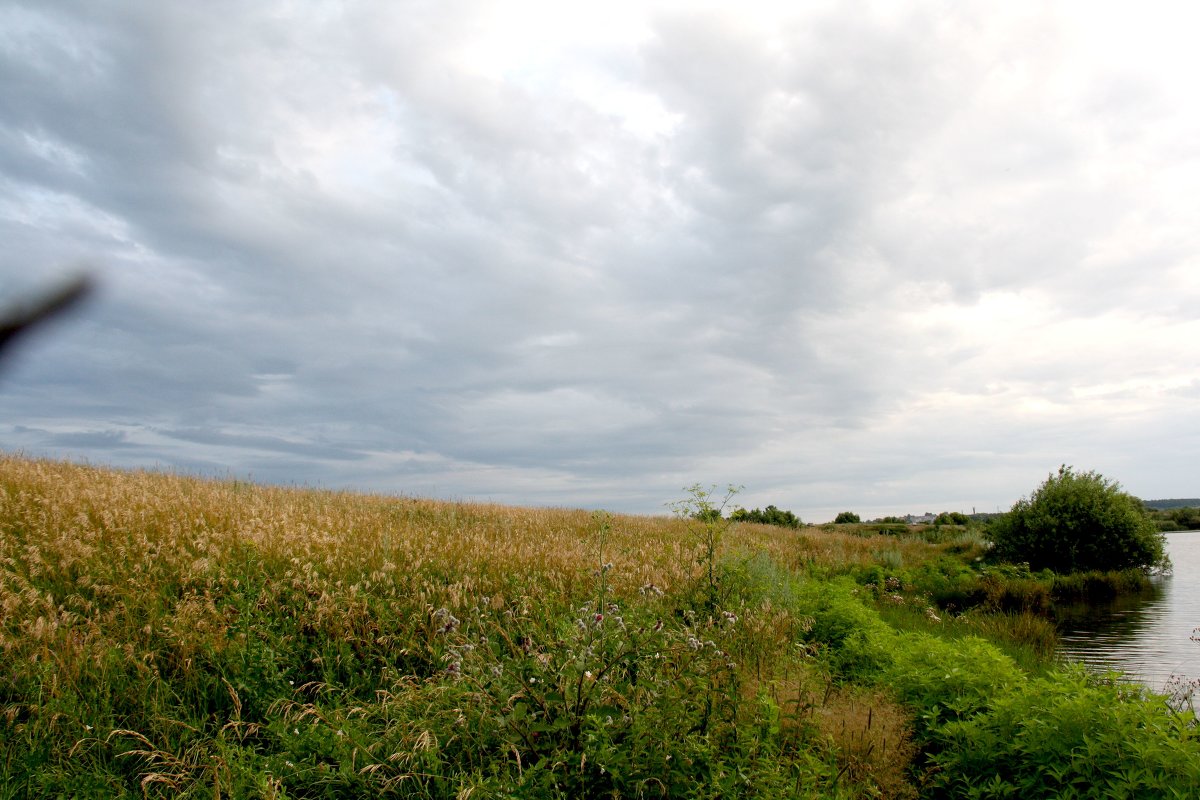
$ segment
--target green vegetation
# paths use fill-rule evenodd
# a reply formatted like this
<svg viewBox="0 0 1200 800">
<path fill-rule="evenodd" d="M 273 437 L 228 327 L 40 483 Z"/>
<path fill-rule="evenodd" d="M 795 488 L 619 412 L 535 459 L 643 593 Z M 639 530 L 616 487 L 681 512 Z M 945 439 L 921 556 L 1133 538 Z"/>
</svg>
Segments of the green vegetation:
<svg viewBox="0 0 1200 800">
<path fill-rule="evenodd" d="M 970 520 L 968 516 L 960 512 L 943 512 L 938 514 L 933 523 L 935 526 L 950 525 L 957 525 L 964 526 L 969 524 Z"/>
<path fill-rule="evenodd" d="M 847 511 L 843 511 L 838 514 L 834 520 L 834 524 L 856 524 L 861 522 L 861 519 L 859 515 L 853 512 Z"/>
<path fill-rule="evenodd" d="M 1196 734 L 1193 722 L 1181 715 L 1162 714 L 1142 689 L 1110 678 L 1091 676 L 1079 668 L 1027 681 L 993 698 L 982 712 L 939 726 L 933 733 L 934 797 L 1086 798 L 1091 797 L 1182 798 L 1193 796 L 1200 783 L 1194 775 Z"/>
<path fill-rule="evenodd" d="M 1147 506 L 1150 519 L 1154 522 L 1160 531 L 1165 532 L 1188 530 L 1200 530 L 1200 507 L 1192 506 L 1180 506 L 1167 509 L 1153 509 Z"/>
<path fill-rule="evenodd" d="M 730 517 L 732 521 L 774 525 L 789 528 L 799 528 L 803 522 L 793 512 L 781 510 L 773 505 L 768 505 L 765 509 L 761 510 L 757 508 L 750 510 L 738 508 L 731 513 Z"/>
<path fill-rule="evenodd" d="M 989 529 L 997 557 L 1013 562 L 1026 562 L 1033 570 L 1048 569 L 1062 573 L 1092 570 L 1149 569 L 1163 564 L 1165 557 L 1162 537 L 1138 500 L 1120 490 L 1120 485 L 1094 472 L 1077 473 L 1065 465 L 1041 485 L 1030 498 L 1018 501 L 1007 515 L 994 521 Z"/>
<path fill-rule="evenodd" d="M 730 525 L 721 512 L 734 493 L 691 487 L 673 517 L 648 518 L 285 489 L 9 458 L 0 465 L 0 798 L 285 798 L 646 798 L 1186 797 L 1200 782 L 1200 734 L 1193 711 L 1100 677 L 1057 668 L 1048 655 L 1054 627 L 1042 614 L 1044 578 L 1023 567 L 986 564 L 987 542 L 976 527 L 891 531 Z"/>
</svg>

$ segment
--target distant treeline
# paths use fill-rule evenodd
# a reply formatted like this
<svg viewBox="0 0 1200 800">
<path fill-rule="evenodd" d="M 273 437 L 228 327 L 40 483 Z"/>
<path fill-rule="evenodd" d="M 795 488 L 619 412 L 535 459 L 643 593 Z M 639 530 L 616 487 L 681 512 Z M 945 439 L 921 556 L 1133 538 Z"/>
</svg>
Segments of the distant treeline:
<svg viewBox="0 0 1200 800">
<path fill-rule="evenodd" d="M 768 505 L 765 510 L 758 509 L 748 510 L 744 508 L 737 508 L 731 513 L 730 520 L 737 521 L 774 525 L 791 528 L 798 528 L 803 523 L 793 512 L 780 509 L 773 505 Z"/>
<path fill-rule="evenodd" d="M 1200 530 L 1200 498 L 1188 499 L 1168 499 L 1141 501 L 1150 517 L 1162 532 L 1186 530 Z M 986 512 L 967 514 L 959 512 L 943 512 L 930 519 L 934 515 L 926 515 L 926 519 L 916 519 L 911 517 L 889 516 L 871 520 L 866 524 L 875 526 L 875 532 L 895 532 L 891 529 L 920 522 L 937 527 L 949 525 L 964 526 L 973 523 L 988 527 L 996 520 L 1007 516 L 1007 512 L 990 513 Z M 768 524 L 797 529 L 804 523 L 793 512 L 780 509 L 773 505 L 769 505 L 764 509 L 735 508 L 729 516 L 730 521 Z M 841 512 L 834 523 L 861 523 L 859 516 L 850 512 Z M 712 509 L 707 513 L 697 514 L 697 518 L 717 520 L 723 518 L 719 510 Z"/>
<path fill-rule="evenodd" d="M 1165 499 L 1142 501 L 1144 506 L 1148 509 L 1153 510 L 1165 510 L 1189 507 L 1200 507 L 1200 498 L 1191 498 L 1187 499 Z"/>
</svg>

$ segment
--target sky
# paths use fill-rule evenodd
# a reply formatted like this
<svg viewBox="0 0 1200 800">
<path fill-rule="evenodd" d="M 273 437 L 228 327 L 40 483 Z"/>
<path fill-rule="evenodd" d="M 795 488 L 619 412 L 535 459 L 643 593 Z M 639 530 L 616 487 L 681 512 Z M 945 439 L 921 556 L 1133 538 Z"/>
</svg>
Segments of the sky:
<svg viewBox="0 0 1200 800">
<path fill-rule="evenodd" d="M 690 484 L 744 486 L 734 502 L 751 508 L 773 504 L 819 523 L 846 509 L 864 515 L 1007 509 L 1063 464 L 1100 472 L 1143 499 L 1200 495 L 1200 104 L 1196 99 L 1200 6 L 1191 3 L 1017 2 L 480 2 L 0 1 L 0 303 L 10 308 L 83 273 L 99 287 L 77 312 L 28 335 L 0 364 L 0 449 L 32 455 L 283 484 L 464 500 L 658 514 Z"/>
</svg>

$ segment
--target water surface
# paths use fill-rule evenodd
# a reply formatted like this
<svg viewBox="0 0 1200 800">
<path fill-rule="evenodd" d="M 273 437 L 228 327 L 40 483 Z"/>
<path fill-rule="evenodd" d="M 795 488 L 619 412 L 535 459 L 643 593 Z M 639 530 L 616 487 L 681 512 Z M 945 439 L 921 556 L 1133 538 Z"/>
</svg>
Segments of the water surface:
<svg viewBox="0 0 1200 800">
<path fill-rule="evenodd" d="M 1155 578 L 1154 590 L 1143 596 L 1121 598 L 1110 604 L 1072 607 L 1068 609 L 1062 625 L 1060 652 L 1066 658 L 1099 670 L 1117 669 L 1157 691 L 1163 691 L 1172 677 L 1193 680 L 1200 680 L 1200 643 L 1191 640 L 1195 628 L 1200 628 L 1200 532 L 1167 533 L 1167 550 L 1173 563 L 1173 574 Z"/>
</svg>

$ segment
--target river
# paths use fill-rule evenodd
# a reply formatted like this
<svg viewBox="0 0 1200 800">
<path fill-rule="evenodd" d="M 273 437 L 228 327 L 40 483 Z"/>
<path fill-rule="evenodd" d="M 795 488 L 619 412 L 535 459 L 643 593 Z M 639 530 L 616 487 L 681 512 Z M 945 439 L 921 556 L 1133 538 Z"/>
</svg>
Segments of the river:
<svg viewBox="0 0 1200 800">
<path fill-rule="evenodd" d="M 1200 627 L 1200 531 L 1166 534 L 1167 551 L 1173 563 L 1173 574 L 1154 578 L 1154 590 L 1146 595 L 1119 598 L 1115 603 L 1070 609 L 1065 619 L 1060 636 L 1060 654 L 1068 660 L 1077 661 L 1097 670 L 1118 669 L 1156 691 L 1163 691 L 1173 678 L 1200 682 L 1200 643 L 1191 639 L 1195 630 Z"/>
</svg>

